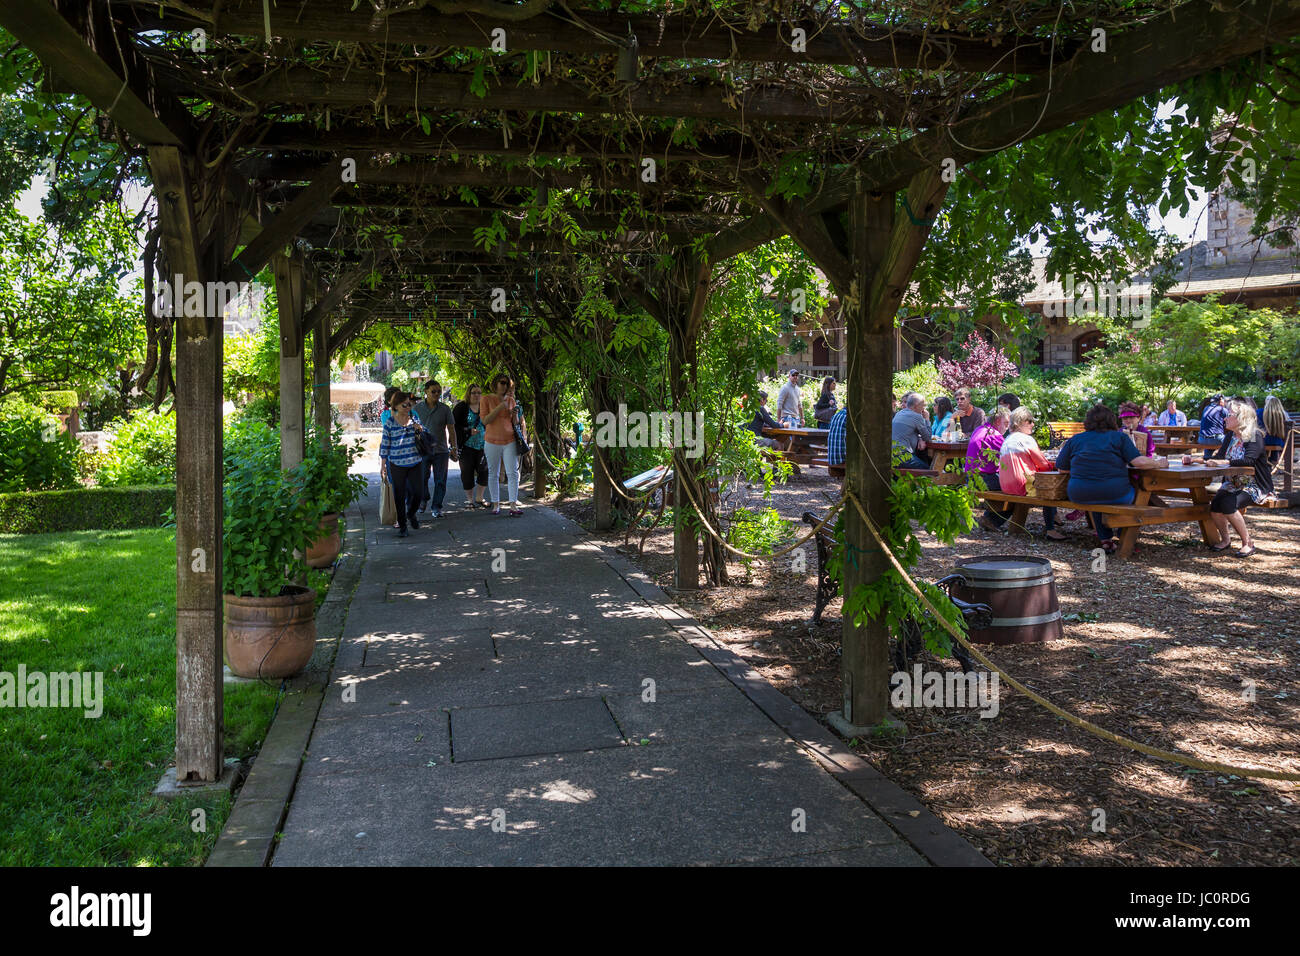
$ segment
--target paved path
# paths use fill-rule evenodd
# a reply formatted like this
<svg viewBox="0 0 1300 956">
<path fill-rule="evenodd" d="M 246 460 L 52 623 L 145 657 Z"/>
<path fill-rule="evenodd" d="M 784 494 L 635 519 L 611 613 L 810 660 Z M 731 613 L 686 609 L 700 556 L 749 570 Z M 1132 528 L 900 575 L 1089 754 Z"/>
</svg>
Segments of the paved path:
<svg viewBox="0 0 1300 956">
<path fill-rule="evenodd" d="M 368 553 L 324 701 L 273 861 L 273 865 L 857 864 L 924 865 L 928 861 L 849 788 L 779 726 L 734 681 L 745 668 L 670 605 L 620 557 L 583 540 L 581 529 L 547 508 L 529 504 L 522 519 L 466 510 L 453 468 L 449 510 L 402 541 L 392 529 L 375 528 L 374 486 L 366 509 Z M 851 777 L 893 787 L 873 771 L 858 769 Z M 807 717 L 777 694 L 778 705 Z"/>
</svg>

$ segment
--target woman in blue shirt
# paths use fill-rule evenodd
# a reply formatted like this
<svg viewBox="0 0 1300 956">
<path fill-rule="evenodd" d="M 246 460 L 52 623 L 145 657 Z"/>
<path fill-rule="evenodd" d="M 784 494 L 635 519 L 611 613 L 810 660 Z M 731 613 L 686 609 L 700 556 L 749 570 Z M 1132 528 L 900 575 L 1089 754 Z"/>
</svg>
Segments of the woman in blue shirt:
<svg viewBox="0 0 1300 956">
<path fill-rule="evenodd" d="M 1130 437 L 1119 429 L 1119 423 L 1114 411 L 1102 404 L 1097 404 L 1087 413 L 1084 423 L 1085 430 L 1067 440 L 1058 453 L 1056 468 L 1070 472 L 1067 490 L 1069 500 L 1084 504 L 1131 504 L 1136 493 L 1129 476 L 1129 467 L 1146 468 L 1162 467 L 1162 459 L 1141 455 Z M 1106 553 L 1113 553 L 1116 548 L 1113 533 L 1100 514 L 1088 513 Z"/>
<path fill-rule="evenodd" d="M 934 417 L 931 427 L 931 437 L 938 437 L 944 434 L 951 425 L 953 413 L 953 407 L 950 399 L 945 396 L 940 396 L 935 401 L 934 406 L 935 410 Z"/>
<path fill-rule="evenodd" d="M 398 537 L 408 537 L 407 524 L 416 529 L 420 528 L 417 513 L 421 498 L 420 488 L 423 471 L 423 456 L 418 448 L 415 435 L 422 430 L 421 423 L 410 416 L 415 396 L 403 391 L 395 391 L 391 399 L 391 416 L 384 422 L 379 454 L 381 462 L 381 478 L 392 485 L 399 527 Z"/>
</svg>

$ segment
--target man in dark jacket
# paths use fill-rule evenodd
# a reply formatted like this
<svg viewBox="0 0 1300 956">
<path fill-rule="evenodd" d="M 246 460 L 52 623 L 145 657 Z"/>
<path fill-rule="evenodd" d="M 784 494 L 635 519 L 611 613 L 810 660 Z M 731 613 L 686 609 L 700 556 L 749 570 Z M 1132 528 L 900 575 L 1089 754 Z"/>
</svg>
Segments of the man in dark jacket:
<svg viewBox="0 0 1300 956">
<path fill-rule="evenodd" d="M 413 406 L 412 412 L 435 443 L 435 453 L 425 458 L 423 469 L 421 512 L 428 510 L 433 517 L 440 517 L 445 497 L 449 457 L 452 460 L 459 460 L 455 425 L 451 409 L 441 401 L 442 389 L 437 381 L 429 381 L 424 388 L 425 399 Z M 432 474 L 434 487 L 431 495 L 429 488 L 429 479 Z"/>
</svg>

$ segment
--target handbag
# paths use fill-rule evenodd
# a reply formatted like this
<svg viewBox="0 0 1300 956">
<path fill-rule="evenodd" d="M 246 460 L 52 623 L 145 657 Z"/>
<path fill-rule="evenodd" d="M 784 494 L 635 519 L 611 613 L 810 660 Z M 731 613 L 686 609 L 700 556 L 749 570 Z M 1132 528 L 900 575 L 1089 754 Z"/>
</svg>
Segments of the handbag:
<svg viewBox="0 0 1300 956">
<path fill-rule="evenodd" d="M 391 483 L 383 479 L 381 490 L 380 513 L 380 525 L 386 527 L 394 524 L 397 520 L 395 502 Z"/>
<path fill-rule="evenodd" d="M 530 447 L 528 442 L 524 435 L 520 423 L 514 420 L 513 425 L 515 440 L 515 444 L 518 455 L 521 459 L 529 453 Z"/>
<path fill-rule="evenodd" d="M 422 428 L 417 430 L 415 438 L 417 449 L 426 459 L 431 458 L 439 453 L 435 440 L 429 432 Z"/>
</svg>

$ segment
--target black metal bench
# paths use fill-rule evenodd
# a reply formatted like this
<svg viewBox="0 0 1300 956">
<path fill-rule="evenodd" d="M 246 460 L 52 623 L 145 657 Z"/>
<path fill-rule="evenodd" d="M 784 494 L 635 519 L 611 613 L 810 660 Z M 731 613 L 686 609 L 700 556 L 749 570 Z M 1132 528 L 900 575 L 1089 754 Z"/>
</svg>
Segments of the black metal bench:
<svg viewBox="0 0 1300 956">
<path fill-rule="evenodd" d="M 838 593 L 837 583 L 828 575 L 827 567 L 835 542 L 828 525 L 821 528 L 815 536 L 818 560 L 818 580 L 815 608 L 812 620 L 815 625 L 820 625 L 825 607 Z M 966 602 L 952 595 L 952 587 L 966 579 L 960 574 L 952 574 L 935 581 L 935 585 L 943 590 L 953 604 L 960 610 L 968 629 L 991 626 L 993 612 L 989 605 Z M 901 639 L 893 641 L 892 656 L 896 671 L 907 671 L 907 661 L 918 659 L 923 649 L 920 625 L 913 619 L 907 619 L 902 628 Z M 968 653 L 961 645 L 949 638 L 949 650 L 965 671 L 975 670 L 975 665 Z M 823 518 L 810 510 L 802 514 L 802 522 L 815 528 Z"/>
</svg>

